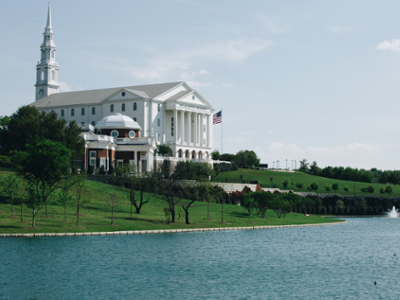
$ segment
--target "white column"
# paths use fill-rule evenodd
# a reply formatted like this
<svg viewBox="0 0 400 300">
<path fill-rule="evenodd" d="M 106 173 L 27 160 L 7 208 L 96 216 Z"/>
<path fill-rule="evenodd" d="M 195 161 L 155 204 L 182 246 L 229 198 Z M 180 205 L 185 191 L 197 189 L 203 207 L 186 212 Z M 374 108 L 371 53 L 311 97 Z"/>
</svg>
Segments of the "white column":
<svg viewBox="0 0 400 300">
<path fill-rule="evenodd" d="M 198 114 L 196 113 L 194 113 L 194 144 L 196 147 L 198 140 Z"/>
<path fill-rule="evenodd" d="M 192 113 L 188 112 L 188 145 L 190 145 L 191 141 L 191 126 L 192 128 L 191 123 L 191 114 Z"/>
<path fill-rule="evenodd" d="M 200 146 L 204 146 L 204 142 L 203 144 L 204 138 L 204 114 L 200 114 Z"/>
<path fill-rule="evenodd" d="M 211 124 L 210 119 L 210 115 L 207 115 L 207 131 L 206 144 L 209 149 L 210 145 L 210 139 L 211 137 L 210 138 L 211 133 L 210 130 L 212 125 Z"/>
<path fill-rule="evenodd" d="M 181 127 L 181 142 L 182 146 L 184 143 L 185 133 L 184 126 L 185 128 L 184 115 L 185 115 L 184 111 L 181 111 L 181 125 L 180 123 Z"/>
<path fill-rule="evenodd" d="M 176 145 L 178 139 L 177 134 L 177 127 L 178 125 L 177 122 L 178 124 L 177 120 L 178 122 L 177 118 L 178 120 L 177 115 L 177 111 L 178 110 L 174 109 L 174 139 L 173 139 Z"/>
</svg>

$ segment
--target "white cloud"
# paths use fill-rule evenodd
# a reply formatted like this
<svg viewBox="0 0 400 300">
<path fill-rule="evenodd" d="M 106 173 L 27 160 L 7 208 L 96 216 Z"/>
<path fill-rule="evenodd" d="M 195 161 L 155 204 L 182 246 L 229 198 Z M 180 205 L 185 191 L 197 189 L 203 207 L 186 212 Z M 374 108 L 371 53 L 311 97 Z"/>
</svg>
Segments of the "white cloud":
<svg viewBox="0 0 400 300">
<path fill-rule="evenodd" d="M 60 82 L 60 92 L 68 92 L 72 91 L 72 86 L 69 84 L 65 82 Z"/>
<path fill-rule="evenodd" d="M 396 52 L 400 51 L 400 40 L 396 39 L 394 39 L 390 42 L 385 40 L 385 41 L 379 44 L 376 48 L 376 49 L 381 50 L 387 50 L 396 51 Z"/>
<path fill-rule="evenodd" d="M 231 88 L 233 87 L 233 83 L 222 83 L 223 88 L 224 87 Z"/>
<path fill-rule="evenodd" d="M 353 27 L 349 27 L 338 25 L 334 26 L 328 26 L 326 29 L 332 33 L 337 34 L 351 33 L 355 32 L 355 28 Z"/>
<path fill-rule="evenodd" d="M 181 79 L 185 81 L 191 79 L 192 79 L 198 75 L 206 75 L 210 73 L 210 72 L 204 69 L 199 70 L 201 71 L 195 72 L 196 71 L 190 72 L 186 71 L 181 73 Z"/>
<path fill-rule="evenodd" d="M 274 23 L 270 18 L 266 17 L 264 13 L 262 12 L 257 12 L 255 15 L 256 19 L 257 19 L 263 23 L 267 31 L 273 33 L 282 33 L 288 30 L 287 26 L 286 28 L 280 27 L 274 24 Z"/>
</svg>

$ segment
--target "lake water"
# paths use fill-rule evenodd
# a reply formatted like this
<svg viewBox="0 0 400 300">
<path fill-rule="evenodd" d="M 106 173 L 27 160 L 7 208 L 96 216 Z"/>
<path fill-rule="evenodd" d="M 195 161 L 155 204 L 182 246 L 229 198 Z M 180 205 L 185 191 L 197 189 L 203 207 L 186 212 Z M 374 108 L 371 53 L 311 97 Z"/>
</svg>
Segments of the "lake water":
<svg viewBox="0 0 400 300">
<path fill-rule="evenodd" d="M 400 219 L 378 218 L 348 218 L 347 224 L 331 226 L 253 230 L 138 235 L 44 238 L 0 238 L 0 299 L 400 299 Z"/>
</svg>

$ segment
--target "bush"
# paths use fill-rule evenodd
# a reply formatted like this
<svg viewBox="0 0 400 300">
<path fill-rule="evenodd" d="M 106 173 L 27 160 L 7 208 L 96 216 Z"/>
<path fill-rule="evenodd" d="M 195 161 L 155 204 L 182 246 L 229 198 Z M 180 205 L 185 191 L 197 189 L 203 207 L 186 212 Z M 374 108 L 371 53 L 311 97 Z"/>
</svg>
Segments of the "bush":
<svg viewBox="0 0 400 300">
<path fill-rule="evenodd" d="M 343 189 L 345 192 L 349 192 L 350 190 L 350 188 L 346 185 Z"/>
<path fill-rule="evenodd" d="M 303 184 L 300 182 L 299 182 L 295 184 L 296 187 L 300 189 L 304 188 L 303 187 Z"/>
<path fill-rule="evenodd" d="M 284 180 L 283 182 L 282 180 L 282 186 L 285 188 L 287 188 L 288 184 L 288 180 Z"/>
<path fill-rule="evenodd" d="M 315 191 L 319 190 L 318 189 L 318 184 L 314 182 L 310 184 L 310 188 Z"/>
<path fill-rule="evenodd" d="M 331 189 L 331 186 L 328 184 L 326 184 L 325 189 L 328 193 Z"/>
</svg>

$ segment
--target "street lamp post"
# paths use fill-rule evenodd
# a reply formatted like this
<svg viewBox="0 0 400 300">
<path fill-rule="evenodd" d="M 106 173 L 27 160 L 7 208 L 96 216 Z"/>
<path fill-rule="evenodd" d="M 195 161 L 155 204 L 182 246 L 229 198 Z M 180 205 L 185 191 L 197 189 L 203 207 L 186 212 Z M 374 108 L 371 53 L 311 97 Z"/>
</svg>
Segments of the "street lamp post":
<svg viewBox="0 0 400 300">
<path fill-rule="evenodd" d="M 287 158 L 286 161 L 286 171 L 288 171 L 287 164 Z"/>
</svg>

